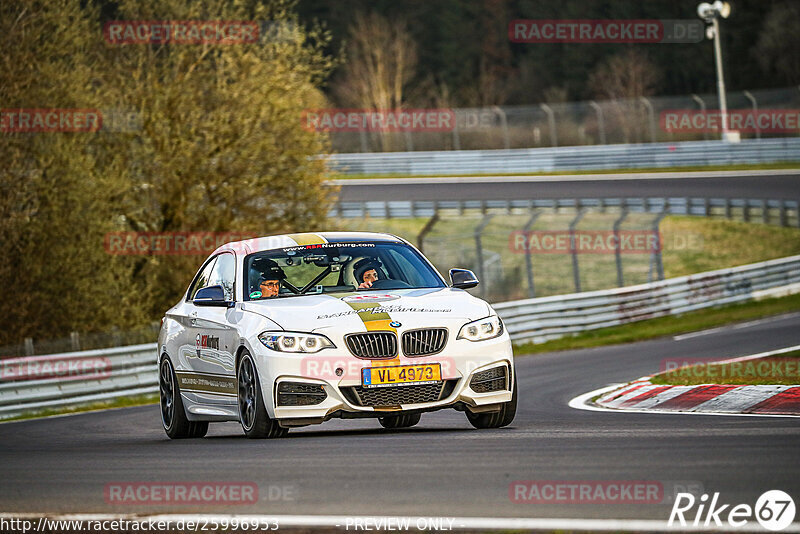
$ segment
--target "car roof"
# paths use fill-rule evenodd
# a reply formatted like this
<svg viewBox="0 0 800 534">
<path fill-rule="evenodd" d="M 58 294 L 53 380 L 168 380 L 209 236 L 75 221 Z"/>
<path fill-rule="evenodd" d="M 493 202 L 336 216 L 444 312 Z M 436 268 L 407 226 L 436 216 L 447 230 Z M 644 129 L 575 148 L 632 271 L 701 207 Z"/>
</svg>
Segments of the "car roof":
<svg viewBox="0 0 800 534">
<path fill-rule="evenodd" d="M 331 242 L 358 242 L 362 241 L 403 243 L 404 241 L 396 236 L 390 234 L 366 232 L 315 232 L 313 233 L 301 233 L 267 236 L 227 243 L 217 248 L 213 254 L 228 250 L 236 250 L 245 254 L 282 248 L 326 243 Z"/>
</svg>

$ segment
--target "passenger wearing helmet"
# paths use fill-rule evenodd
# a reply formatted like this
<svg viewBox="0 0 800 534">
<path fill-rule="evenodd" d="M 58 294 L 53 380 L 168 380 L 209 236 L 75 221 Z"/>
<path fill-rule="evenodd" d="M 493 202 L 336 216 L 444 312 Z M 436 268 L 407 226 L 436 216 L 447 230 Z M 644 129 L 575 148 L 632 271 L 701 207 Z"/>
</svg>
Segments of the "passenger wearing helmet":
<svg viewBox="0 0 800 534">
<path fill-rule="evenodd" d="M 377 258 L 367 257 L 358 261 L 354 266 L 354 274 L 359 289 L 366 289 L 371 287 L 375 281 L 379 280 L 379 275 L 381 264 Z"/>
<path fill-rule="evenodd" d="M 272 298 L 278 296 L 280 289 L 280 281 L 285 279 L 285 274 L 281 267 L 274 261 L 266 258 L 258 258 L 253 261 L 252 268 L 257 272 L 262 273 L 258 277 L 258 290 L 261 294 L 259 298 Z"/>
</svg>

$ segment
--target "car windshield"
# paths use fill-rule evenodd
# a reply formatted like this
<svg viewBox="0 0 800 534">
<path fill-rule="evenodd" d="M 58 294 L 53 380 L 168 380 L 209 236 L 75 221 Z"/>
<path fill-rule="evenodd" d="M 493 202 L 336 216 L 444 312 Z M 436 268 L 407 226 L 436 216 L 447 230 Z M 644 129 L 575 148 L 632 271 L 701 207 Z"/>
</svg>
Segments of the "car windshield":
<svg viewBox="0 0 800 534">
<path fill-rule="evenodd" d="M 246 300 L 256 300 L 268 298 L 351 291 L 390 290 L 419 288 L 446 287 L 441 278 L 416 250 L 406 244 L 394 242 L 365 242 L 337 242 L 290 247 L 251 254 L 245 260 Z"/>
</svg>

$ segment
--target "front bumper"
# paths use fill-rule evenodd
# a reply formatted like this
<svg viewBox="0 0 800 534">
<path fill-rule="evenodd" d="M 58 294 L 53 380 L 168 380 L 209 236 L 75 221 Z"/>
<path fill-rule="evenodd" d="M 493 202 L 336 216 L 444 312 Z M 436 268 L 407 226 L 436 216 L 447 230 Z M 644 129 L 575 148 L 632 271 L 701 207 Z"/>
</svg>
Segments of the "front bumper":
<svg viewBox="0 0 800 534">
<path fill-rule="evenodd" d="M 513 355 L 507 331 L 496 339 L 474 342 L 463 339 L 451 339 L 443 351 L 435 355 L 423 357 L 407 357 L 402 354 L 392 360 L 368 360 L 356 358 L 342 346 L 323 350 L 315 354 L 287 354 L 260 347 L 254 352 L 255 359 L 261 381 L 262 393 L 269 416 L 288 426 L 318 423 L 333 417 L 379 417 L 402 412 L 423 412 L 453 407 L 459 409 L 469 408 L 475 411 L 490 411 L 511 400 L 514 377 Z M 365 389 L 361 387 L 361 369 L 368 367 L 411 365 L 422 363 L 440 363 L 443 382 L 436 386 L 399 386 Z M 325 394 L 324 400 L 312 405 L 287 406 L 285 396 L 278 402 L 279 389 L 286 392 L 291 389 L 287 383 L 314 385 L 314 388 L 299 388 L 298 391 L 322 390 Z M 502 366 L 506 370 L 505 389 L 486 391 L 486 384 L 471 384 L 474 374 Z"/>
</svg>

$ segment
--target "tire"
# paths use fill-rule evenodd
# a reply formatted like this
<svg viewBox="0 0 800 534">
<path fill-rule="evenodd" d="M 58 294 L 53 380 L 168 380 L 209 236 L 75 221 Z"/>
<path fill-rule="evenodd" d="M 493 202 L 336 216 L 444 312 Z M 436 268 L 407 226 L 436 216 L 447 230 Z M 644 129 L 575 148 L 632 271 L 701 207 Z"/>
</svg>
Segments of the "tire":
<svg viewBox="0 0 800 534">
<path fill-rule="evenodd" d="M 407 428 L 412 427 L 420 421 L 421 414 L 417 413 L 415 414 L 405 414 L 382 417 L 378 418 L 380 423 L 384 428 L 390 429 Z"/>
<path fill-rule="evenodd" d="M 266 410 L 256 369 L 251 355 L 245 351 L 242 355 L 237 371 L 237 396 L 240 421 L 246 437 L 253 439 L 276 438 L 285 436 L 289 430 L 280 426 L 277 421 L 269 417 Z"/>
<path fill-rule="evenodd" d="M 206 435 L 208 428 L 208 421 L 191 421 L 187 418 L 181 397 L 175 373 L 169 358 L 164 356 L 159 367 L 159 382 L 161 415 L 162 425 L 167 435 L 172 439 L 200 438 Z"/>
<path fill-rule="evenodd" d="M 516 414 L 517 404 L 517 381 L 515 375 L 511 401 L 504 403 L 500 411 L 487 413 L 471 413 L 468 408 L 465 413 L 472 426 L 478 429 L 497 428 L 503 427 L 512 423 Z"/>
</svg>

